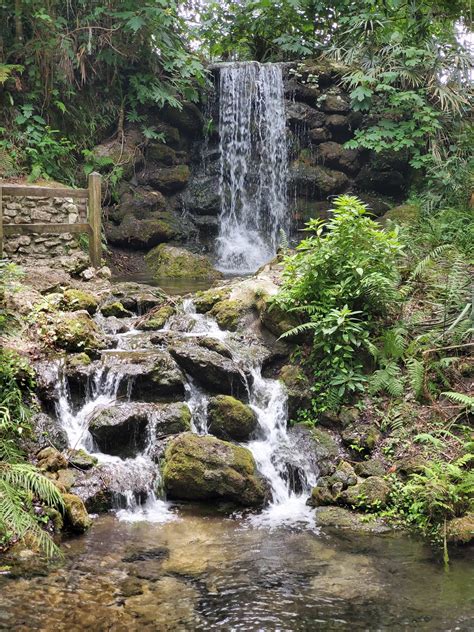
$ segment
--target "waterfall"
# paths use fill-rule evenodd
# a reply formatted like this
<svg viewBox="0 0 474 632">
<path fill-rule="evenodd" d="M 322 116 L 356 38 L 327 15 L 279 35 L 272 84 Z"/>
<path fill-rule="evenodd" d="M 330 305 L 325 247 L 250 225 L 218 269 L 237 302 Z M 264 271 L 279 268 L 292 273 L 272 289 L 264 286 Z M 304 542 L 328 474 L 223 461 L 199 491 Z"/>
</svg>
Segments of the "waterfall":
<svg viewBox="0 0 474 632">
<path fill-rule="evenodd" d="M 218 269 L 230 273 L 242 273 L 253 272 L 273 257 L 277 250 L 280 231 L 288 231 L 287 203 L 287 176 L 288 166 L 283 82 L 281 66 L 277 64 L 260 64 L 254 62 L 223 64 L 220 71 L 219 113 L 220 153 L 220 185 L 221 207 L 217 245 Z"/>
</svg>

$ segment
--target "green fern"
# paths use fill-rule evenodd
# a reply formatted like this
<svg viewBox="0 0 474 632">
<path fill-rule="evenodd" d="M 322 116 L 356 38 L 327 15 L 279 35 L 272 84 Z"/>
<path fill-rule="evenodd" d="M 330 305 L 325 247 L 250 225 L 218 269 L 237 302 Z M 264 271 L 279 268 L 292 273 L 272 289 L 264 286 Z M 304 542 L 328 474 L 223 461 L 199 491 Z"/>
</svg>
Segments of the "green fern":
<svg viewBox="0 0 474 632">
<path fill-rule="evenodd" d="M 373 373 L 370 378 L 369 385 L 369 389 L 372 394 L 375 394 L 381 392 L 385 392 L 393 397 L 400 397 L 404 391 L 404 385 L 402 373 L 400 368 L 394 361 L 385 361 L 384 366 Z"/>
<path fill-rule="evenodd" d="M 423 275 L 426 269 L 435 261 L 441 257 L 441 255 L 452 248 L 452 244 L 442 244 L 433 249 L 432 251 L 419 262 L 413 271 L 411 277 L 412 279 L 416 279 Z"/>
<path fill-rule="evenodd" d="M 441 393 L 441 395 L 445 396 L 456 404 L 460 406 L 468 412 L 474 412 L 474 397 L 462 393 L 454 392 L 448 392 L 450 391 Z"/>
<path fill-rule="evenodd" d="M 418 360 L 412 357 L 406 364 L 407 370 L 410 386 L 414 393 L 417 400 L 421 400 L 424 396 L 425 384 L 425 366 L 423 362 Z"/>
</svg>

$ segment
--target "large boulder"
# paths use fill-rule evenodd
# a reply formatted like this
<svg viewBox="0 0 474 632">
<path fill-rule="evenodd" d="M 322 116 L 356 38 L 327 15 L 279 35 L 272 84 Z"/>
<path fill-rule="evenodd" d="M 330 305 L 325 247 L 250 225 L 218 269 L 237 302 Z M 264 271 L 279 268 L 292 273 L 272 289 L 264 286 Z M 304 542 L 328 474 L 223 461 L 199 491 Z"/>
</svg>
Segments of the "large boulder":
<svg viewBox="0 0 474 632">
<path fill-rule="evenodd" d="M 150 351 L 114 351 L 106 354 L 103 361 L 106 368 L 110 368 L 121 377 L 118 396 L 125 396 L 128 392 L 133 400 L 145 401 L 174 400 L 182 398 L 185 392 L 184 385 L 184 377 L 178 366 L 169 353 L 165 351 L 154 350 Z"/>
<path fill-rule="evenodd" d="M 215 216 L 219 213 L 221 204 L 218 175 L 211 175 L 206 174 L 202 175 L 196 175 L 192 176 L 186 189 L 181 195 L 182 201 L 186 210 L 193 214 L 204 216 Z"/>
<path fill-rule="evenodd" d="M 87 311 L 78 311 L 76 312 L 60 312 L 53 314 L 44 314 L 39 318 L 38 323 L 40 327 L 40 337 L 44 336 L 44 340 L 49 346 L 51 336 L 53 336 L 54 343 L 58 348 L 73 352 L 77 352 L 89 350 L 95 351 L 105 348 L 104 340 L 96 324 Z"/>
<path fill-rule="evenodd" d="M 149 434 L 154 434 L 158 438 L 190 430 L 191 424 L 191 414 L 188 406 L 184 403 L 159 404 L 155 403 L 132 403 L 128 402 L 115 405 L 103 410 L 91 422 L 89 429 L 100 450 L 106 453 L 123 457 L 135 456 L 142 451 L 147 443 Z"/>
<path fill-rule="evenodd" d="M 190 171 L 187 165 L 183 164 L 167 167 L 148 165 L 138 176 L 138 182 L 142 185 L 146 185 L 157 188 L 161 192 L 167 194 L 175 193 L 181 191 L 187 184 L 190 177 Z"/>
<path fill-rule="evenodd" d="M 303 126 L 309 128 L 317 128 L 323 126 L 327 117 L 324 113 L 317 110 L 304 103 L 293 101 L 287 101 L 285 107 L 285 112 L 287 120 L 294 126 Z"/>
<path fill-rule="evenodd" d="M 265 485 L 257 475 L 255 462 L 251 453 L 248 449 L 221 440 L 211 436 L 200 436 L 185 432 L 172 441 L 166 448 L 163 469 L 163 484 L 169 498 L 189 500 L 227 500 L 246 506 L 258 506 L 264 504 L 266 493 Z"/>
<path fill-rule="evenodd" d="M 160 117 L 167 123 L 176 128 L 186 136 L 193 138 L 200 136 L 203 132 L 204 124 L 204 119 L 203 115 L 197 106 L 191 102 L 183 102 L 180 108 L 168 106 L 165 106 L 160 112 Z"/>
<path fill-rule="evenodd" d="M 391 489 L 389 484 L 381 477 L 375 476 L 371 476 L 354 485 L 350 486 L 341 493 L 339 500 L 341 504 L 372 510 L 384 508 L 387 503 Z"/>
<path fill-rule="evenodd" d="M 156 212 L 162 212 L 166 210 L 167 204 L 166 198 L 158 191 L 144 187 L 135 187 L 135 188 L 127 190 L 121 194 L 119 203 L 108 211 L 108 218 L 113 222 L 120 222 L 128 215 L 132 215 L 139 219 L 143 219 Z"/>
<path fill-rule="evenodd" d="M 96 296 L 90 292 L 72 288 L 70 288 L 65 290 L 63 294 L 62 305 L 63 309 L 67 311 L 75 311 L 84 310 L 92 315 L 96 312 L 98 305 L 98 300 Z"/>
<path fill-rule="evenodd" d="M 356 150 L 346 149 L 340 144 L 331 141 L 319 143 L 316 154 L 317 158 L 320 163 L 334 169 L 342 171 L 349 174 L 349 175 L 357 173 L 360 168 L 359 152 Z"/>
<path fill-rule="evenodd" d="M 213 268 L 207 256 L 195 254 L 185 249 L 167 245 L 161 244 L 149 252 L 145 258 L 147 265 L 154 277 L 158 279 L 167 278 L 187 278 L 216 279 L 222 275 Z"/>
<path fill-rule="evenodd" d="M 330 195 L 342 192 L 348 185 L 349 181 L 347 176 L 342 172 L 333 170 L 320 166 L 311 166 L 307 164 L 295 162 L 291 166 L 289 172 L 289 184 L 290 190 L 294 191 L 297 195 L 304 195 L 314 199 L 318 198 L 323 199 Z"/>
<path fill-rule="evenodd" d="M 145 218 L 139 219 L 134 215 L 130 213 L 126 215 L 118 225 L 108 225 L 106 230 L 108 239 L 111 243 L 120 246 L 125 246 L 145 250 L 174 239 L 181 239 L 185 233 L 183 223 L 176 216 L 169 212 L 165 211 L 150 214 Z"/>
<path fill-rule="evenodd" d="M 145 140 L 140 130 L 134 127 L 127 128 L 123 135 L 117 135 L 111 140 L 106 141 L 95 147 L 92 151 L 94 158 L 102 164 L 103 168 L 118 166 L 123 170 L 123 179 L 129 179 L 133 177 L 135 172 L 136 167 L 143 163 L 143 156 L 142 147 Z"/>
<path fill-rule="evenodd" d="M 322 94 L 320 98 L 321 106 L 320 106 L 323 111 L 329 113 L 346 113 L 350 111 L 350 104 L 348 98 L 340 92 L 333 88 Z"/>
<path fill-rule="evenodd" d="M 170 353 L 182 369 L 193 377 L 205 388 L 218 393 L 223 393 L 240 397 L 245 397 L 246 391 L 247 377 L 232 360 L 213 350 L 204 347 L 198 344 L 192 344 L 190 340 L 173 344 L 169 349 Z"/>
<path fill-rule="evenodd" d="M 257 426 L 257 421 L 255 413 L 250 407 L 231 396 L 223 395 L 219 395 L 210 399 L 208 406 L 208 424 L 209 432 L 221 439 L 239 441 L 248 441 Z"/>
</svg>

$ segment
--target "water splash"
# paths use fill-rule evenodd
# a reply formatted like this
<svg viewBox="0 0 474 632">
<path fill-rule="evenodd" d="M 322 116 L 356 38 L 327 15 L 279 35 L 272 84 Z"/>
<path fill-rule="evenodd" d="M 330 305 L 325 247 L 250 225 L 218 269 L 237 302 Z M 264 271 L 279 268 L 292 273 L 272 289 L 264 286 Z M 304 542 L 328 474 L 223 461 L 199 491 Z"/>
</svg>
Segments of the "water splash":
<svg viewBox="0 0 474 632">
<path fill-rule="evenodd" d="M 221 209 L 217 251 L 218 269 L 228 273 L 242 273 L 253 272 L 273 257 L 277 249 L 280 230 L 287 231 L 288 225 L 287 202 L 287 181 L 288 163 L 282 70 L 279 64 L 261 64 L 253 63 L 234 63 L 222 65 L 220 72 L 219 108 L 220 158 L 220 183 Z"/>
</svg>

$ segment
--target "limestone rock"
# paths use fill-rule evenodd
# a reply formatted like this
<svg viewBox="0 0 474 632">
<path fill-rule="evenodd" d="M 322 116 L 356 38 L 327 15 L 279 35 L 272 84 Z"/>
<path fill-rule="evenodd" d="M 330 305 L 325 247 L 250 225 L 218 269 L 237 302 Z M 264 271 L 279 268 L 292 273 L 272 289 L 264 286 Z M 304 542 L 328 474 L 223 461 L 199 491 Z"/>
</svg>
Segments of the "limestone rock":
<svg viewBox="0 0 474 632">
<path fill-rule="evenodd" d="M 38 461 L 38 467 L 42 470 L 52 472 L 58 471 L 60 469 L 67 467 L 67 461 L 63 454 L 56 449 L 52 447 L 46 447 L 40 451 L 37 455 Z"/>
<path fill-rule="evenodd" d="M 73 530 L 79 532 L 84 532 L 91 526 L 92 522 L 89 516 L 82 500 L 78 496 L 68 493 L 62 495 L 65 508 L 66 524 Z"/>
<path fill-rule="evenodd" d="M 150 165 L 138 175 L 138 180 L 140 184 L 157 188 L 161 192 L 167 194 L 175 193 L 184 189 L 190 177 L 190 171 L 188 165 L 179 165 L 167 167 L 154 166 Z"/>
<path fill-rule="evenodd" d="M 360 169 L 359 153 L 357 150 L 347 149 L 340 144 L 330 141 L 319 144 L 317 151 L 317 158 L 320 163 L 334 169 L 344 171 L 345 173 L 352 174 L 356 173 Z"/>
<path fill-rule="evenodd" d="M 446 529 L 447 541 L 458 544 L 468 544 L 474 541 L 474 513 L 469 513 L 464 516 L 457 518 L 455 518 L 447 522 Z"/>
<path fill-rule="evenodd" d="M 293 163 L 289 170 L 289 188 L 298 195 L 305 195 L 312 199 L 323 199 L 330 195 L 344 191 L 348 185 L 349 181 L 346 175 L 340 171 L 336 171 L 320 166 L 312 166 L 301 163 Z"/>
<path fill-rule="evenodd" d="M 357 533 L 370 533 L 381 534 L 390 532 L 391 528 L 387 525 L 379 518 L 371 518 L 369 521 L 364 514 L 359 513 L 340 507 L 335 507 L 327 506 L 318 508 L 315 513 L 316 521 L 317 525 L 321 527 L 333 527 L 339 529 L 351 531 Z"/>
<path fill-rule="evenodd" d="M 258 506 L 263 504 L 266 494 L 265 486 L 257 475 L 255 462 L 250 451 L 246 449 L 210 436 L 200 436 L 189 433 L 185 433 L 173 440 L 166 449 L 163 470 L 163 483 L 169 498 L 196 500 L 229 500 L 245 506 Z"/>
<path fill-rule="evenodd" d="M 219 278 L 221 274 L 213 268 L 208 258 L 203 255 L 198 255 L 182 248 L 161 244 L 149 252 L 145 258 L 147 265 L 155 278 L 190 278 L 213 279 Z"/>
<path fill-rule="evenodd" d="M 174 315 L 176 310 L 173 306 L 169 305 L 165 305 L 157 310 L 152 312 L 152 314 L 145 319 L 139 322 L 136 326 L 137 329 L 145 331 L 152 330 L 157 330 L 162 329 L 168 320 Z"/>
<path fill-rule="evenodd" d="M 76 352 L 87 350 L 97 350 L 105 348 L 105 344 L 97 326 L 88 313 L 84 311 L 77 312 L 49 314 L 44 314 L 45 325 L 50 331 L 54 331 L 56 346 L 67 351 Z"/>
<path fill-rule="evenodd" d="M 106 317 L 124 318 L 134 316 L 131 312 L 125 308 L 123 304 L 119 301 L 109 301 L 100 307 L 100 310 L 103 316 Z"/>
<path fill-rule="evenodd" d="M 217 352 L 189 342 L 173 344 L 169 350 L 172 356 L 184 371 L 188 373 L 204 387 L 214 392 L 246 397 L 246 377 L 233 361 Z"/>
<path fill-rule="evenodd" d="M 208 406 L 208 422 L 209 432 L 219 438 L 227 440 L 244 441 L 248 441 L 250 436 L 254 431 L 257 425 L 256 415 L 251 408 L 233 397 L 224 395 L 219 395 L 210 400 Z"/>
<path fill-rule="evenodd" d="M 361 508 L 372 509 L 376 509 L 385 507 L 390 493 L 390 485 L 381 477 L 375 476 L 371 476 L 356 485 L 351 486 L 341 493 L 341 503 Z"/>
<path fill-rule="evenodd" d="M 96 312 L 98 305 L 98 300 L 95 295 L 87 291 L 70 288 L 64 291 L 62 302 L 63 308 L 69 311 L 85 310 L 91 315 Z"/>
<path fill-rule="evenodd" d="M 125 395 L 129 388 L 132 400 L 147 401 L 151 402 L 163 399 L 178 399 L 184 396 L 184 377 L 177 364 L 168 352 L 157 350 L 150 351 L 114 351 L 107 353 L 104 362 L 105 366 L 112 367 L 123 376 L 119 387 L 118 396 Z"/>
</svg>

